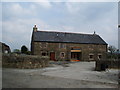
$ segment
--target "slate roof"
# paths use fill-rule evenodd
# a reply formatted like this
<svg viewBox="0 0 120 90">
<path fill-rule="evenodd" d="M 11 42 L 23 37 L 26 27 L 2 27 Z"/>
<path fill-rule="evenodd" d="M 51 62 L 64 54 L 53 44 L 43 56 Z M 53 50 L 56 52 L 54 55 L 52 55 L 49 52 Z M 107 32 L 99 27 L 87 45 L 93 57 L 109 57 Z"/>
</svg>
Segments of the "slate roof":
<svg viewBox="0 0 120 90">
<path fill-rule="evenodd" d="M 36 31 L 38 32 L 33 32 L 33 35 L 32 40 L 38 42 L 59 42 L 63 43 L 61 42 L 66 43 L 74 43 L 89 44 L 103 44 L 107 45 L 107 44 L 99 35 L 93 34 L 86 34 L 72 33 L 62 32 L 58 32 L 44 31 Z"/>
</svg>

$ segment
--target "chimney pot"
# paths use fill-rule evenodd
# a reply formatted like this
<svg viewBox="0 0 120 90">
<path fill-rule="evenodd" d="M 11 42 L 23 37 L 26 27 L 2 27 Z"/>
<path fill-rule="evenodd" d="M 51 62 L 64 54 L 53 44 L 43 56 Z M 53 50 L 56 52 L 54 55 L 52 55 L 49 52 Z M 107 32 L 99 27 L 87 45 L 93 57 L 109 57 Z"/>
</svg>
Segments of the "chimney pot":
<svg viewBox="0 0 120 90">
<path fill-rule="evenodd" d="M 38 26 L 34 25 L 33 30 L 35 32 L 37 32 L 37 27 Z"/>
</svg>

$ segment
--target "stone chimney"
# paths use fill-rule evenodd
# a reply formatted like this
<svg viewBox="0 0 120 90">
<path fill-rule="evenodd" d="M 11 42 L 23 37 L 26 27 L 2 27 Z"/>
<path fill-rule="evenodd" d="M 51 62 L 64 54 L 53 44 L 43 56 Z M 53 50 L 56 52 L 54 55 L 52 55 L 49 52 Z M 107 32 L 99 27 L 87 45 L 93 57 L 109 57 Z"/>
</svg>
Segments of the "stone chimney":
<svg viewBox="0 0 120 90">
<path fill-rule="evenodd" d="M 37 32 L 37 27 L 38 26 L 34 25 L 33 30 L 35 32 Z"/>
<path fill-rule="evenodd" d="M 93 35 L 96 35 L 96 32 L 94 31 Z"/>
</svg>

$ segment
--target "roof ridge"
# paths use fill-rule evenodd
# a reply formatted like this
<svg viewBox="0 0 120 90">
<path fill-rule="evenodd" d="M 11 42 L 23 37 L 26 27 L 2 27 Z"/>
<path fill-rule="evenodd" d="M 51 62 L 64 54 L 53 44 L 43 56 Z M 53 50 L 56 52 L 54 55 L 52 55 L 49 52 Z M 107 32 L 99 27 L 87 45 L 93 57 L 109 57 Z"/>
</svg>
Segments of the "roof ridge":
<svg viewBox="0 0 120 90">
<path fill-rule="evenodd" d="M 60 33 L 72 34 L 76 34 L 89 35 L 95 35 L 93 34 L 87 34 L 89 33 L 85 34 L 87 33 L 74 32 L 66 32 L 54 31 L 36 31 L 39 32 L 49 32 L 53 33 L 51 32 Z M 96 33 L 96 35 L 97 35 L 97 34 Z M 98 36 L 99 36 L 99 35 L 98 34 Z"/>
<path fill-rule="evenodd" d="M 34 32 L 34 35 L 33 40 L 36 41 L 45 41 L 49 42 L 47 41 L 52 42 L 61 42 L 76 43 L 85 43 L 88 44 L 86 43 L 92 44 L 90 43 L 99 44 L 106 44 L 107 46 L 107 44 L 99 35 L 95 34 L 87 34 L 79 33 L 65 32 L 51 31 L 38 31 Z M 55 39 L 57 38 L 55 37 L 61 37 L 59 38 Z"/>
</svg>

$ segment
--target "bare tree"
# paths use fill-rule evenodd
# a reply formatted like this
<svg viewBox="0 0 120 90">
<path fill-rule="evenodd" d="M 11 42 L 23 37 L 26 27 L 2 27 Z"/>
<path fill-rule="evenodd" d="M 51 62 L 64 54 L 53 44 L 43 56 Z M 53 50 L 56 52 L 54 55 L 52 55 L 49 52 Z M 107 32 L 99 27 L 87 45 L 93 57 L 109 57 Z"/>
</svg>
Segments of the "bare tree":
<svg viewBox="0 0 120 90">
<path fill-rule="evenodd" d="M 117 59 L 117 53 L 116 55 L 117 48 L 114 46 L 110 45 L 108 48 L 108 52 L 109 50 L 110 54 L 108 54 L 109 58 L 113 59 Z"/>
<path fill-rule="evenodd" d="M 115 46 L 110 45 L 108 48 L 109 52 L 112 54 L 117 50 Z"/>
</svg>

